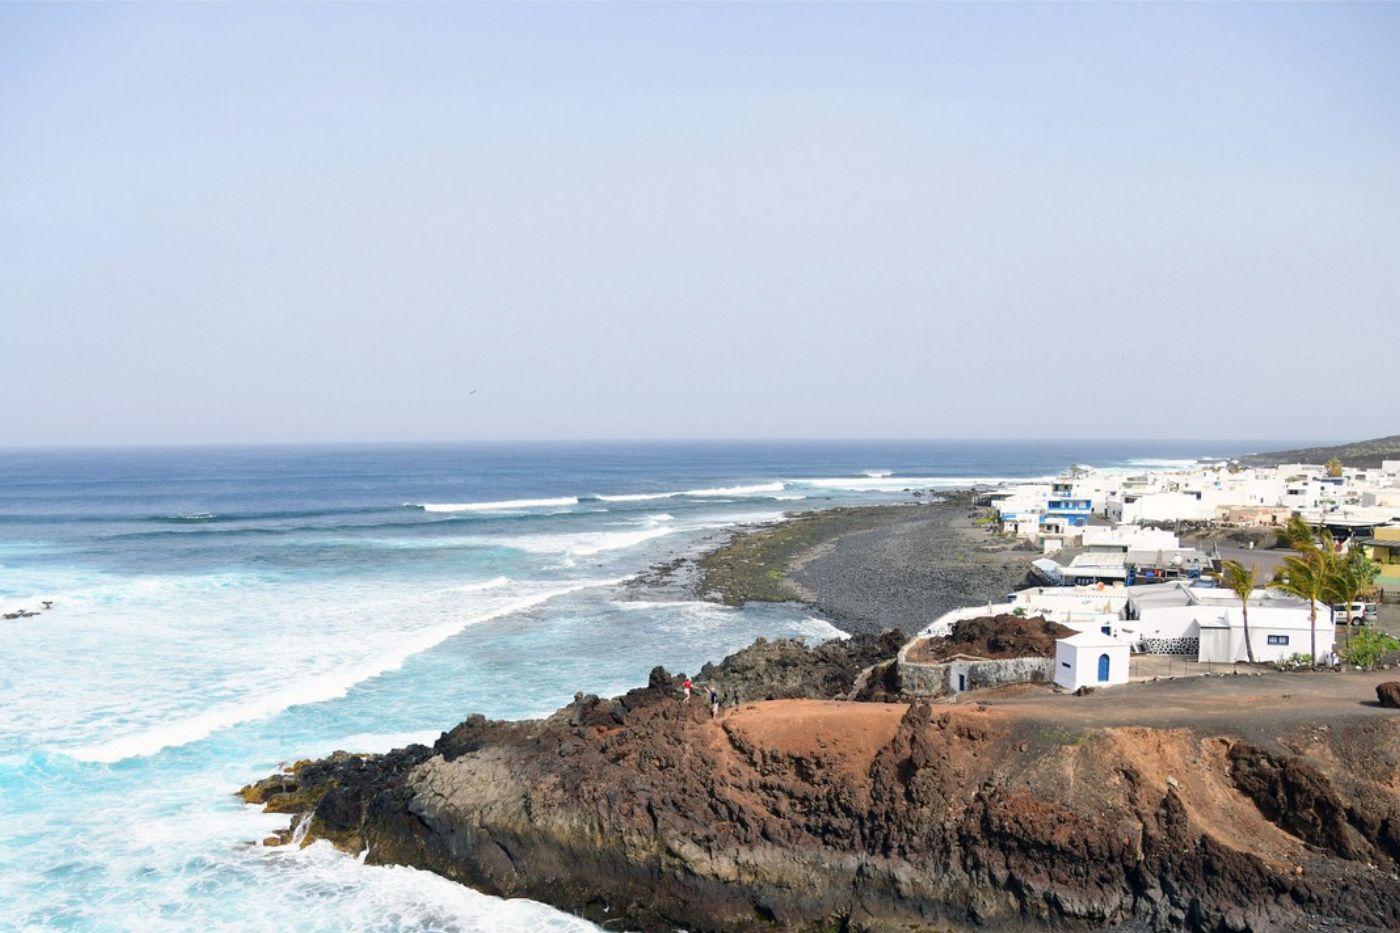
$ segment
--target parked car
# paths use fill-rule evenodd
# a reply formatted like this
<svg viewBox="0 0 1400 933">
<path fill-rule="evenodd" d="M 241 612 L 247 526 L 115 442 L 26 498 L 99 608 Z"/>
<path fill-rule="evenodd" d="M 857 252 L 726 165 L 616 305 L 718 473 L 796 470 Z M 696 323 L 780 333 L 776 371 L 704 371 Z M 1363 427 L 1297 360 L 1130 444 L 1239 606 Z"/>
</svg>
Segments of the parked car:
<svg viewBox="0 0 1400 933">
<path fill-rule="evenodd" d="M 1374 622 L 1377 617 L 1377 608 L 1375 603 L 1367 602 L 1353 602 L 1351 606 L 1351 625 L 1365 625 Z M 1344 624 L 1347 617 L 1347 604 L 1336 604 L 1331 607 L 1334 624 Z"/>
</svg>

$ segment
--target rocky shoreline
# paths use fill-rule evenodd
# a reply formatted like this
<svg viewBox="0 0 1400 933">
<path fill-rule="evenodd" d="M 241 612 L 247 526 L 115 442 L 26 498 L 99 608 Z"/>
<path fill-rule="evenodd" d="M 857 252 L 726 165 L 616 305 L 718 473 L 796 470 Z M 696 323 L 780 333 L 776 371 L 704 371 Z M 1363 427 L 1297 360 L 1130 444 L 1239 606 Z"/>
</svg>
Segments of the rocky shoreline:
<svg viewBox="0 0 1400 933">
<path fill-rule="evenodd" d="M 1400 724 L 1391 711 L 1353 701 L 1349 690 L 1375 690 L 1363 677 L 1236 677 L 1235 699 L 1217 704 L 1205 680 L 1143 686 L 1110 701 L 1049 694 L 956 705 L 856 702 L 866 670 L 901 640 L 893 632 L 883 639 L 861 635 L 812 649 L 795 642 L 761 642 L 700 673 L 740 701 L 713 719 L 702 701 L 682 702 L 678 677 L 656 668 L 647 685 L 611 700 L 582 695 L 547 719 L 504 723 L 473 715 L 428 746 L 302 763 L 241 790 L 244 801 L 294 815 L 293 827 L 268 843 L 326 841 L 373 864 L 402 864 L 430 870 L 493 895 L 538 899 L 612 928 L 643 930 L 1007 930 L 1378 931 L 1400 927 Z M 1287 684 L 1323 692 L 1300 708 Z"/>
<path fill-rule="evenodd" d="M 1377 687 L 1362 676 L 1281 675 L 1139 685 L 1110 696 L 1071 697 L 1028 685 L 981 693 L 969 703 L 909 702 L 886 674 L 906 635 L 948 608 L 998 598 L 1019 584 L 1030 556 L 979 527 L 969 496 L 937 503 L 812 511 L 734 534 L 704 555 L 659 564 L 633 584 L 639 596 L 677 589 L 734 605 L 754 600 L 802 602 L 854 634 L 822 645 L 762 640 L 694 675 L 726 699 L 717 717 L 700 696 L 682 700 L 682 675 L 655 668 L 647 685 L 611 699 L 582 694 L 546 719 L 506 723 L 473 715 L 427 746 L 301 762 L 240 790 L 243 801 L 293 816 L 291 825 L 262 845 L 329 843 L 368 862 L 424 868 L 492 895 L 537 899 L 610 928 L 648 931 L 1073 929 L 1141 933 L 1161 931 L 1378 931 L 1400 928 L 1400 717 L 1367 699 Z"/>
<path fill-rule="evenodd" d="M 831 508 L 791 514 L 774 523 L 740 529 L 713 543 L 699 557 L 680 557 L 653 566 L 631 584 L 638 593 L 680 589 L 686 596 L 737 606 L 750 602 L 798 602 L 848 633 L 877 634 L 890 628 L 913 634 L 951 608 L 1000 600 L 1025 583 L 1033 553 L 978 524 L 973 493 L 958 490 L 903 504 Z"/>
</svg>

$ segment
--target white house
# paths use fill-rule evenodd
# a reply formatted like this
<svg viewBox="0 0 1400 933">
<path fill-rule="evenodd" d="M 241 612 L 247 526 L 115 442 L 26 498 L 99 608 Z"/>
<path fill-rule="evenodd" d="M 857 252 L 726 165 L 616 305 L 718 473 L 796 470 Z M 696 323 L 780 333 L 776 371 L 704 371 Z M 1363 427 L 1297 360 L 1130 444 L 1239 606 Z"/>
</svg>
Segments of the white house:
<svg viewBox="0 0 1400 933">
<path fill-rule="evenodd" d="M 1244 658 L 1242 623 L 1229 621 L 1240 614 L 1239 598 L 1228 589 L 1194 587 L 1181 580 L 1162 584 L 1127 587 L 1128 606 L 1122 634 L 1133 639 L 1146 653 L 1197 655 L 1199 660 L 1225 663 Z M 1309 602 L 1275 590 L 1258 589 L 1249 597 L 1251 639 L 1257 660 L 1273 660 L 1309 650 L 1306 637 L 1310 627 Z M 1324 655 L 1332 649 L 1333 639 L 1327 606 L 1318 603 L 1318 655 Z M 1221 634 L 1220 628 L 1230 629 L 1240 624 L 1240 634 Z"/>
<path fill-rule="evenodd" d="M 1299 606 L 1278 607 L 1256 606 L 1252 599 L 1249 614 L 1249 638 L 1256 662 L 1272 662 L 1285 659 L 1294 654 L 1308 654 L 1311 650 L 1311 621 L 1305 603 Z M 1215 619 L 1202 618 L 1199 622 L 1199 647 L 1198 660 L 1202 662 L 1231 663 L 1247 661 L 1248 657 L 1245 647 L 1243 614 L 1237 605 L 1222 609 Z M 1335 646 L 1335 629 L 1325 608 L 1320 606 L 1315 634 L 1318 658 L 1326 658 Z"/>
<path fill-rule="evenodd" d="M 1086 631 L 1057 640 L 1054 683 L 1071 691 L 1083 687 L 1108 686 L 1128 683 L 1129 676 L 1130 647 L 1128 643 L 1097 631 Z"/>
<path fill-rule="evenodd" d="M 1091 526 L 1084 528 L 1082 536 L 1082 547 L 1091 552 L 1117 553 L 1125 554 L 1133 550 L 1174 550 L 1180 548 L 1178 536 L 1169 531 L 1132 525 L 1119 526 Z"/>
<path fill-rule="evenodd" d="M 1127 592 L 1122 588 L 1101 588 L 1091 587 L 1033 587 L 1011 594 L 1008 598 L 1009 611 L 1014 613 L 1018 608 L 1027 616 L 1043 616 L 1058 623 L 1067 624 L 1073 621 L 1099 622 L 1101 616 L 1109 616 L 1115 619 L 1121 618 L 1127 601 Z"/>
</svg>

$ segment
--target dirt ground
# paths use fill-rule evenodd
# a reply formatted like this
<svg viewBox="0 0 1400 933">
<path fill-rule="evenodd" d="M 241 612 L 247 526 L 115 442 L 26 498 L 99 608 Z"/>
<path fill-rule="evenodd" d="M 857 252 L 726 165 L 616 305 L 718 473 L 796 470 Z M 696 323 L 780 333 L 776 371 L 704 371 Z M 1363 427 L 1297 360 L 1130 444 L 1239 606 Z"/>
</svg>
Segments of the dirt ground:
<svg viewBox="0 0 1400 933">
<path fill-rule="evenodd" d="M 1400 715 L 1400 711 L 1380 707 L 1376 699 L 1375 685 L 1400 679 L 1400 672 L 1394 671 L 1351 672 L 1220 674 L 1136 683 L 1098 690 L 1084 697 L 1055 692 L 1048 687 L 1015 688 L 962 695 L 961 703 L 988 707 L 1027 720 L 1055 724 L 1058 728 L 1085 729 L 1131 726 L 1190 729 L 1203 733 L 1240 735 L 1261 743 L 1270 743 L 1293 728 L 1326 722 L 1334 726 L 1370 718 Z"/>
<path fill-rule="evenodd" d="M 1400 679 L 1400 672 L 1393 671 L 1355 672 L 1220 674 L 1145 682 L 1096 690 L 1087 696 L 1060 693 L 1047 686 L 1025 684 L 961 695 L 953 707 L 1069 737 L 1066 742 L 1094 730 L 1117 728 L 1187 729 L 1203 735 L 1238 735 L 1262 744 L 1273 744 L 1294 729 L 1336 728 L 1374 718 L 1400 716 L 1400 711 L 1381 707 L 1375 698 L 1377 684 Z M 908 705 L 811 700 L 780 700 L 745 704 L 722 714 L 719 721 L 726 729 L 738 729 L 771 746 L 843 749 L 856 760 L 869 756 L 889 738 Z"/>
</svg>

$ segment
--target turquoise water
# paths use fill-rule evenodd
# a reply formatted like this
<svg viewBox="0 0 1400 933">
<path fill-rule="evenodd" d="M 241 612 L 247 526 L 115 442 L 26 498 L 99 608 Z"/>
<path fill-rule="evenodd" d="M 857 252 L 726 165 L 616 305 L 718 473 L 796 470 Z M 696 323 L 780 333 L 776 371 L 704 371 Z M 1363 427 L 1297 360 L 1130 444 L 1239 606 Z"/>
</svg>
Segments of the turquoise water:
<svg viewBox="0 0 1400 933">
<path fill-rule="evenodd" d="M 1236 453 L 1219 444 L 651 444 L 0 452 L 0 604 L 6 611 L 54 602 L 41 616 L 0 623 L 0 927 L 81 929 L 558 930 L 592 928 L 540 904 L 491 898 L 410 868 L 369 867 L 319 844 L 301 851 L 248 845 L 287 821 L 239 804 L 231 792 L 285 762 L 334 750 L 377 751 L 434 737 L 472 712 L 508 718 L 547 714 L 581 690 L 610 695 L 642 683 L 653 664 L 691 671 L 762 636 L 834 637 L 832 626 L 788 606 L 728 609 L 680 599 L 639 603 L 617 585 L 656 560 L 695 549 L 732 523 L 772 520 L 785 510 L 909 499 L 902 489 L 1050 475 L 1072 462 L 1151 467 L 1177 458 Z"/>
</svg>

